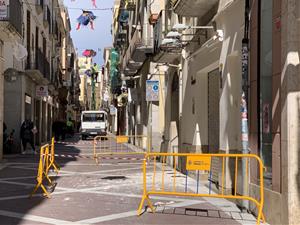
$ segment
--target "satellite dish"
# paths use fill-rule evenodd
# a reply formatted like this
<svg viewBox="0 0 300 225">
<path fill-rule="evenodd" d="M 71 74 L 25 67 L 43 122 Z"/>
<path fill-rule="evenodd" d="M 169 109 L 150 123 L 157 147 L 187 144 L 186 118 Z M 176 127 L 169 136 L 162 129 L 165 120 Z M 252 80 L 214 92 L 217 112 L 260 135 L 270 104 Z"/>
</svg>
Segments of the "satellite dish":
<svg viewBox="0 0 300 225">
<path fill-rule="evenodd" d="M 15 43 L 13 49 L 13 54 L 18 61 L 21 61 L 25 59 L 28 55 L 27 49 L 21 44 L 17 43 Z"/>
</svg>

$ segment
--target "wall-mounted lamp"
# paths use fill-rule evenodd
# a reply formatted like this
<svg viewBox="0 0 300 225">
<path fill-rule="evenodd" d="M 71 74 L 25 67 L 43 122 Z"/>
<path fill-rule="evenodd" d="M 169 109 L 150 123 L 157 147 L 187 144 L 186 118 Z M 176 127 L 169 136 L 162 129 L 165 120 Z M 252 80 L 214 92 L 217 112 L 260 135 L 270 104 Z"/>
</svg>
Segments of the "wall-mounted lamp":
<svg viewBox="0 0 300 225">
<path fill-rule="evenodd" d="M 161 45 L 162 43 L 162 45 L 175 44 L 179 42 L 177 39 L 171 38 L 164 38 L 162 41 Z"/>
<path fill-rule="evenodd" d="M 213 26 L 191 26 L 183 24 L 175 24 L 172 28 L 173 31 L 181 31 L 189 29 L 215 29 L 215 27 Z"/>
<path fill-rule="evenodd" d="M 139 75 L 131 77 L 130 76 L 128 77 L 123 74 L 121 76 L 121 80 L 124 81 L 135 80 L 140 78 L 142 76 L 140 75 Z"/>
<path fill-rule="evenodd" d="M 166 38 L 178 38 L 178 39 L 183 35 L 177 31 L 172 31 L 170 32 L 166 35 Z"/>
</svg>

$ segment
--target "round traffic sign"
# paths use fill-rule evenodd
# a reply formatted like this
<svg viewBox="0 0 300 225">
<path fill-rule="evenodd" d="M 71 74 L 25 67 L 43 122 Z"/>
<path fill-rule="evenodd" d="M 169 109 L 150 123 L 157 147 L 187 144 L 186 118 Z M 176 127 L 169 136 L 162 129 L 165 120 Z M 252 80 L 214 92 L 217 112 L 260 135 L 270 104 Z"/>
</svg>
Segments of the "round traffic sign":
<svg viewBox="0 0 300 225">
<path fill-rule="evenodd" d="M 152 91 L 158 91 L 158 85 L 153 85 L 152 89 L 154 90 Z"/>
</svg>

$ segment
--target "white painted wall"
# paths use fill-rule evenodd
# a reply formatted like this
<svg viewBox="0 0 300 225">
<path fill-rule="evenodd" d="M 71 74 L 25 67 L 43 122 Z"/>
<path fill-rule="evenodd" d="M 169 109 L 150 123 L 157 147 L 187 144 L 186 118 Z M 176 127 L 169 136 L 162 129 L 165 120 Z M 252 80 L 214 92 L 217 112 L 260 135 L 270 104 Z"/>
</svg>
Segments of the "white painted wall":
<svg viewBox="0 0 300 225">
<path fill-rule="evenodd" d="M 243 23 L 244 1 L 240 0 L 237 0 L 226 6 L 226 10 L 219 13 L 216 19 L 218 29 L 222 29 L 224 32 L 224 38 L 220 58 L 220 65 L 222 65 L 223 73 L 223 89 L 221 93 L 220 104 L 220 129 L 220 149 L 225 151 L 241 149 L 241 140 L 240 109 L 241 83 L 241 52 L 243 33 Z"/>
<path fill-rule="evenodd" d="M 182 123 L 181 121 L 182 129 L 181 133 L 182 135 L 182 145 L 195 145 L 199 146 L 208 145 L 208 77 L 208 73 L 213 70 L 218 68 L 219 64 L 218 62 L 220 57 L 221 45 L 223 45 L 219 42 L 215 42 L 208 46 L 204 46 L 188 58 L 187 59 L 188 63 L 183 69 L 183 95 L 182 118 Z M 192 78 L 196 79 L 196 83 L 192 85 L 191 82 Z M 192 111 L 193 103 L 195 108 L 195 112 L 193 115 Z"/>
</svg>

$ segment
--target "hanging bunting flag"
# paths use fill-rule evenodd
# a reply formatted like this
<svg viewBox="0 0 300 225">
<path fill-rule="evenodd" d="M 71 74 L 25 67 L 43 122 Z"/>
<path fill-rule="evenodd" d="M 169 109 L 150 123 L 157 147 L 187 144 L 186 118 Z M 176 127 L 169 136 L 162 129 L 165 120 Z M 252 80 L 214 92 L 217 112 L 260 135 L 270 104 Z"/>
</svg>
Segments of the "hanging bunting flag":
<svg viewBox="0 0 300 225">
<path fill-rule="evenodd" d="M 97 8 L 96 1 L 97 0 L 91 0 L 92 2 L 93 7 Z M 71 0 L 73 2 L 76 0 Z"/>
<path fill-rule="evenodd" d="M 92 11 L 85 11 L 84 9 L 82 13 L 79 18 L 78 16 L 77 22 L 78 20 L 78 25 L 76 30 L 79 30 L 81 25 L 86 26 L 89 24 L 90 24 L 92 30 L 94 30 L 94 27 L 93 22 L 96 18 L 96 17 L 93 13 Z"/>
<path fill-rule="evenodd" d="M 85 71 L 85 74 L 89 77 L 93 76 L 92 75 L 92 71 L 89 69 Z"/>
<path fill-rule="evenodd" d="M 92 0 L 92 3 L 95 8 L 97 8 L 96 1 L 97 0 Z"/>
<path fill-rule="evenodd" d="M 128 25 L 129 15 L 129 11 L 125 9 L 124 8 L 121 12 L 119 19 L 119 23 L 120 21 L 121 26 L 123 26 L 123 27 Z"/>
<path fill-rule="evenodd" d="M 95 57 L 97 53 L 93 50 L 91 49 L 87 49 L 83 51 L 82 55 L 86 57 Z"/>
</svg>

